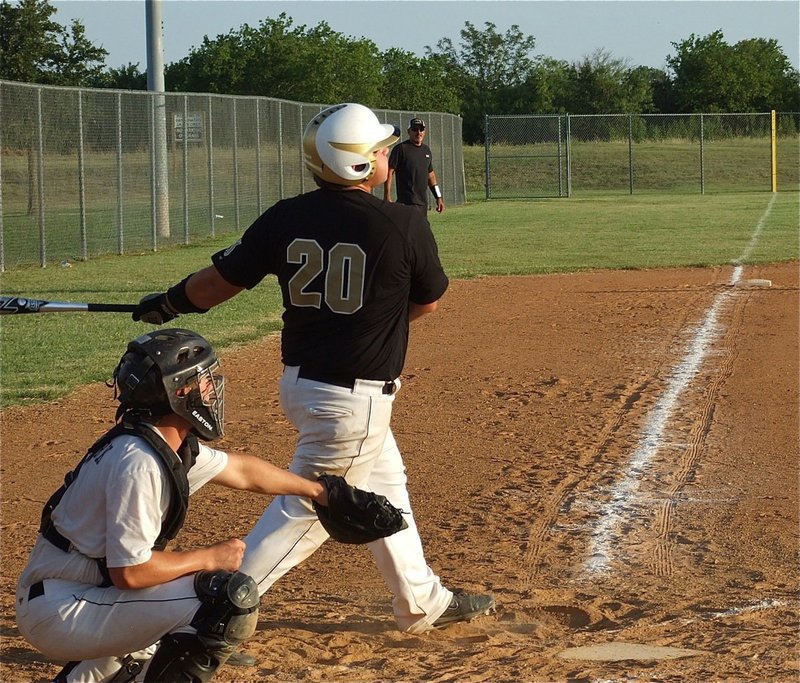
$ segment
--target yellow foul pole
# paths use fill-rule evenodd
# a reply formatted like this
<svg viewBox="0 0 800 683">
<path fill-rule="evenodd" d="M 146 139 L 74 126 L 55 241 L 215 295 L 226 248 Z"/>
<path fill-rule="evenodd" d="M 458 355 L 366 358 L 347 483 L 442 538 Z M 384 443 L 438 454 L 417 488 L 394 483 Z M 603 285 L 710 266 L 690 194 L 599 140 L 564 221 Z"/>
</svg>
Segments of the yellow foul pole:
<svg viewBox="0 0 800 683">
<path fill-rule="evenodd" d="M 772 109 L 771 114 L 771 190 L 773 193 L 777 192 L 777 142 L 776 119 L 776 111 Z"/>
</svg>

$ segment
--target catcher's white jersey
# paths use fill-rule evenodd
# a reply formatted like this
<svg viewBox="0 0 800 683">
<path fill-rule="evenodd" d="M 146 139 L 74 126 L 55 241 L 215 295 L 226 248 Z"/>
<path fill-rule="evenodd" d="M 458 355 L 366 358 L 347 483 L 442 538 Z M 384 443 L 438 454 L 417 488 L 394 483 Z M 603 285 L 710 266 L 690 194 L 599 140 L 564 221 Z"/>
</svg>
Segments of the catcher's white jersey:
<svg viewBox="0 0 800 683">
<path fill-rule="evenodd" d="M 93 558 L 106 557 L 108 566 L 117 567 L 137 565 L 150 560 L 151 550 L 169 506 L 170 496 L 169 476 L 161 459 L 143 440 L 134 436 L 121 436 L 97 453 L 81 467 L 78 477 L 67 489 L 62 499 L 52 514 L 52 520 L 59 532 L 71 541 L 83 554 Z M 201 444 L 196 463 L 187 474 L 191 495 L 227 465 L 227 455 Z M 142 427 L 158 432 L 143 422 Z"/>
</svg>

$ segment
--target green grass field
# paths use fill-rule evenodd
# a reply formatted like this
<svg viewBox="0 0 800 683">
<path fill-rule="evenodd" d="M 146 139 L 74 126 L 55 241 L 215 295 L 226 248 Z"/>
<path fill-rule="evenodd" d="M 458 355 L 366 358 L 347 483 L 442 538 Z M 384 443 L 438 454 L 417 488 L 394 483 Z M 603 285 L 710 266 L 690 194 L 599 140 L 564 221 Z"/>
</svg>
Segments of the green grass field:
<svg viewBox="0 0 800 683">
<path fill-rule="evenodd" d="M 442 259 L 450 278 L 470 278 L 482 275 L 521 275 L 601 269 L 634 269 L 728 264 L 741 256 L 773 195 L 776 200 L 748 262 L 772 262 L 798 259 L 799 194 L 758 192 L 713 195 L 681 194 L 616 195 L 554 200 L 476 202 L 430 216 Z M 67 313 L 1 317 L 0 322 L 0 377 L 3 406 L 56 399 L 84 383 L 107 380 L 127 341 L 150 327 L 132 322 L 127 314 Z M 165 289 L 188 273 L 208 264 L 210 254 L 236 239 L 233 234 L 191 246 L 73 263 L 72 267 L 24 268 L 2 273 L 2 294 L 54 300 L 133 303 L 146 293 Z M 263 337 L 280 329 L 280 299 L 276 281 L 270 279 L 203 316 L 184 316 L 178 324 L 197 329 L 221 349 Z"/>
</svg>

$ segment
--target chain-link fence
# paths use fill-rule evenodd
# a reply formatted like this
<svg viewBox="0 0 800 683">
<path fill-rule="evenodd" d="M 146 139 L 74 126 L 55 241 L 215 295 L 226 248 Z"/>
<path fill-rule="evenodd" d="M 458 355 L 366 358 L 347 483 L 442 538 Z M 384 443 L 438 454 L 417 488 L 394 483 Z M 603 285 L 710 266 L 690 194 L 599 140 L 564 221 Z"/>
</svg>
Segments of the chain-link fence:
<svg viewBox="0 0 800 683">
<path fill-rule="evenodd" d="M 325 106 L 257 97 L 62 88 L 0 81 L 0 270 L 28 264 L 46 265 L 73 260 L 84 260 L 102 254 L 121 254 L 184 244 L 227 232 L 240 232 L 276 200 L 314 189 L 313 179 L 302 164 L 301 138 L 306 123 Z M 378 117 L 404 131 L 413 116 L 425 119 L 428 129 L 426 143 L 432 148 L 436 173 L 447 203 L 454 206 L 466 202 L 460 117 L 443 113 L 377 110 Z"/>
<path fill-rule="evenodd" d="M 773 165 L 772 116 L 770 112 L 669 115 L 644 114 L 519 116 L 486 116 L 485 177 L 486 198 L 565 197 L 594 192 L 629 193 L 653 191 L 686 192 L 771 191 L 774 171 L 778 190 L 800 190 L 800 113 L 778 113 L 775 118 L 776 153 Z"/>
</svg>

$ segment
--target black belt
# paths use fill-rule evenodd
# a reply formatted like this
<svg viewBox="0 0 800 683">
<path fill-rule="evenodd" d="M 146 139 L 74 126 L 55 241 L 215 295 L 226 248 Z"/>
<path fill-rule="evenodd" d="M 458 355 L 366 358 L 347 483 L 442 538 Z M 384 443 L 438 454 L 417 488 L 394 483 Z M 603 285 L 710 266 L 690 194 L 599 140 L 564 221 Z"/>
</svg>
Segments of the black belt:
<svg viewBox="0 0 800 683">
<path fill-rule="evenodd" d="M 321 373 L 304 369 L 301 366 L 298 371 L 298 378 L 305 379 L 347 388 L 353 390 L 357 380 L 340 376 Z M 390 380 L 385 382 L 382 388 L 381 393 L 385 395 L 392 395 L 396 389 L 395 381 Z"/>
<path fill-rule="evenodd" d="M 44 595 L 44 586 L 43 581 L 38 581 L 30 586 L 28 596 L 28 601 L 32 600 L 43 595 Z"/>
<path fill-rule="evenodd" d="M 58 532 L 51 520 L 50 520 L 40 531 L 41 535 L 53 545 L 63 552 L 70 552 L 74 545 L 65 537 Z M 106 587 L 113 585 L 107 566 L 105 557 L 101 558 L 89 558 L 96 562 L 104 581 L 99 586 Z"/>
</svg>

